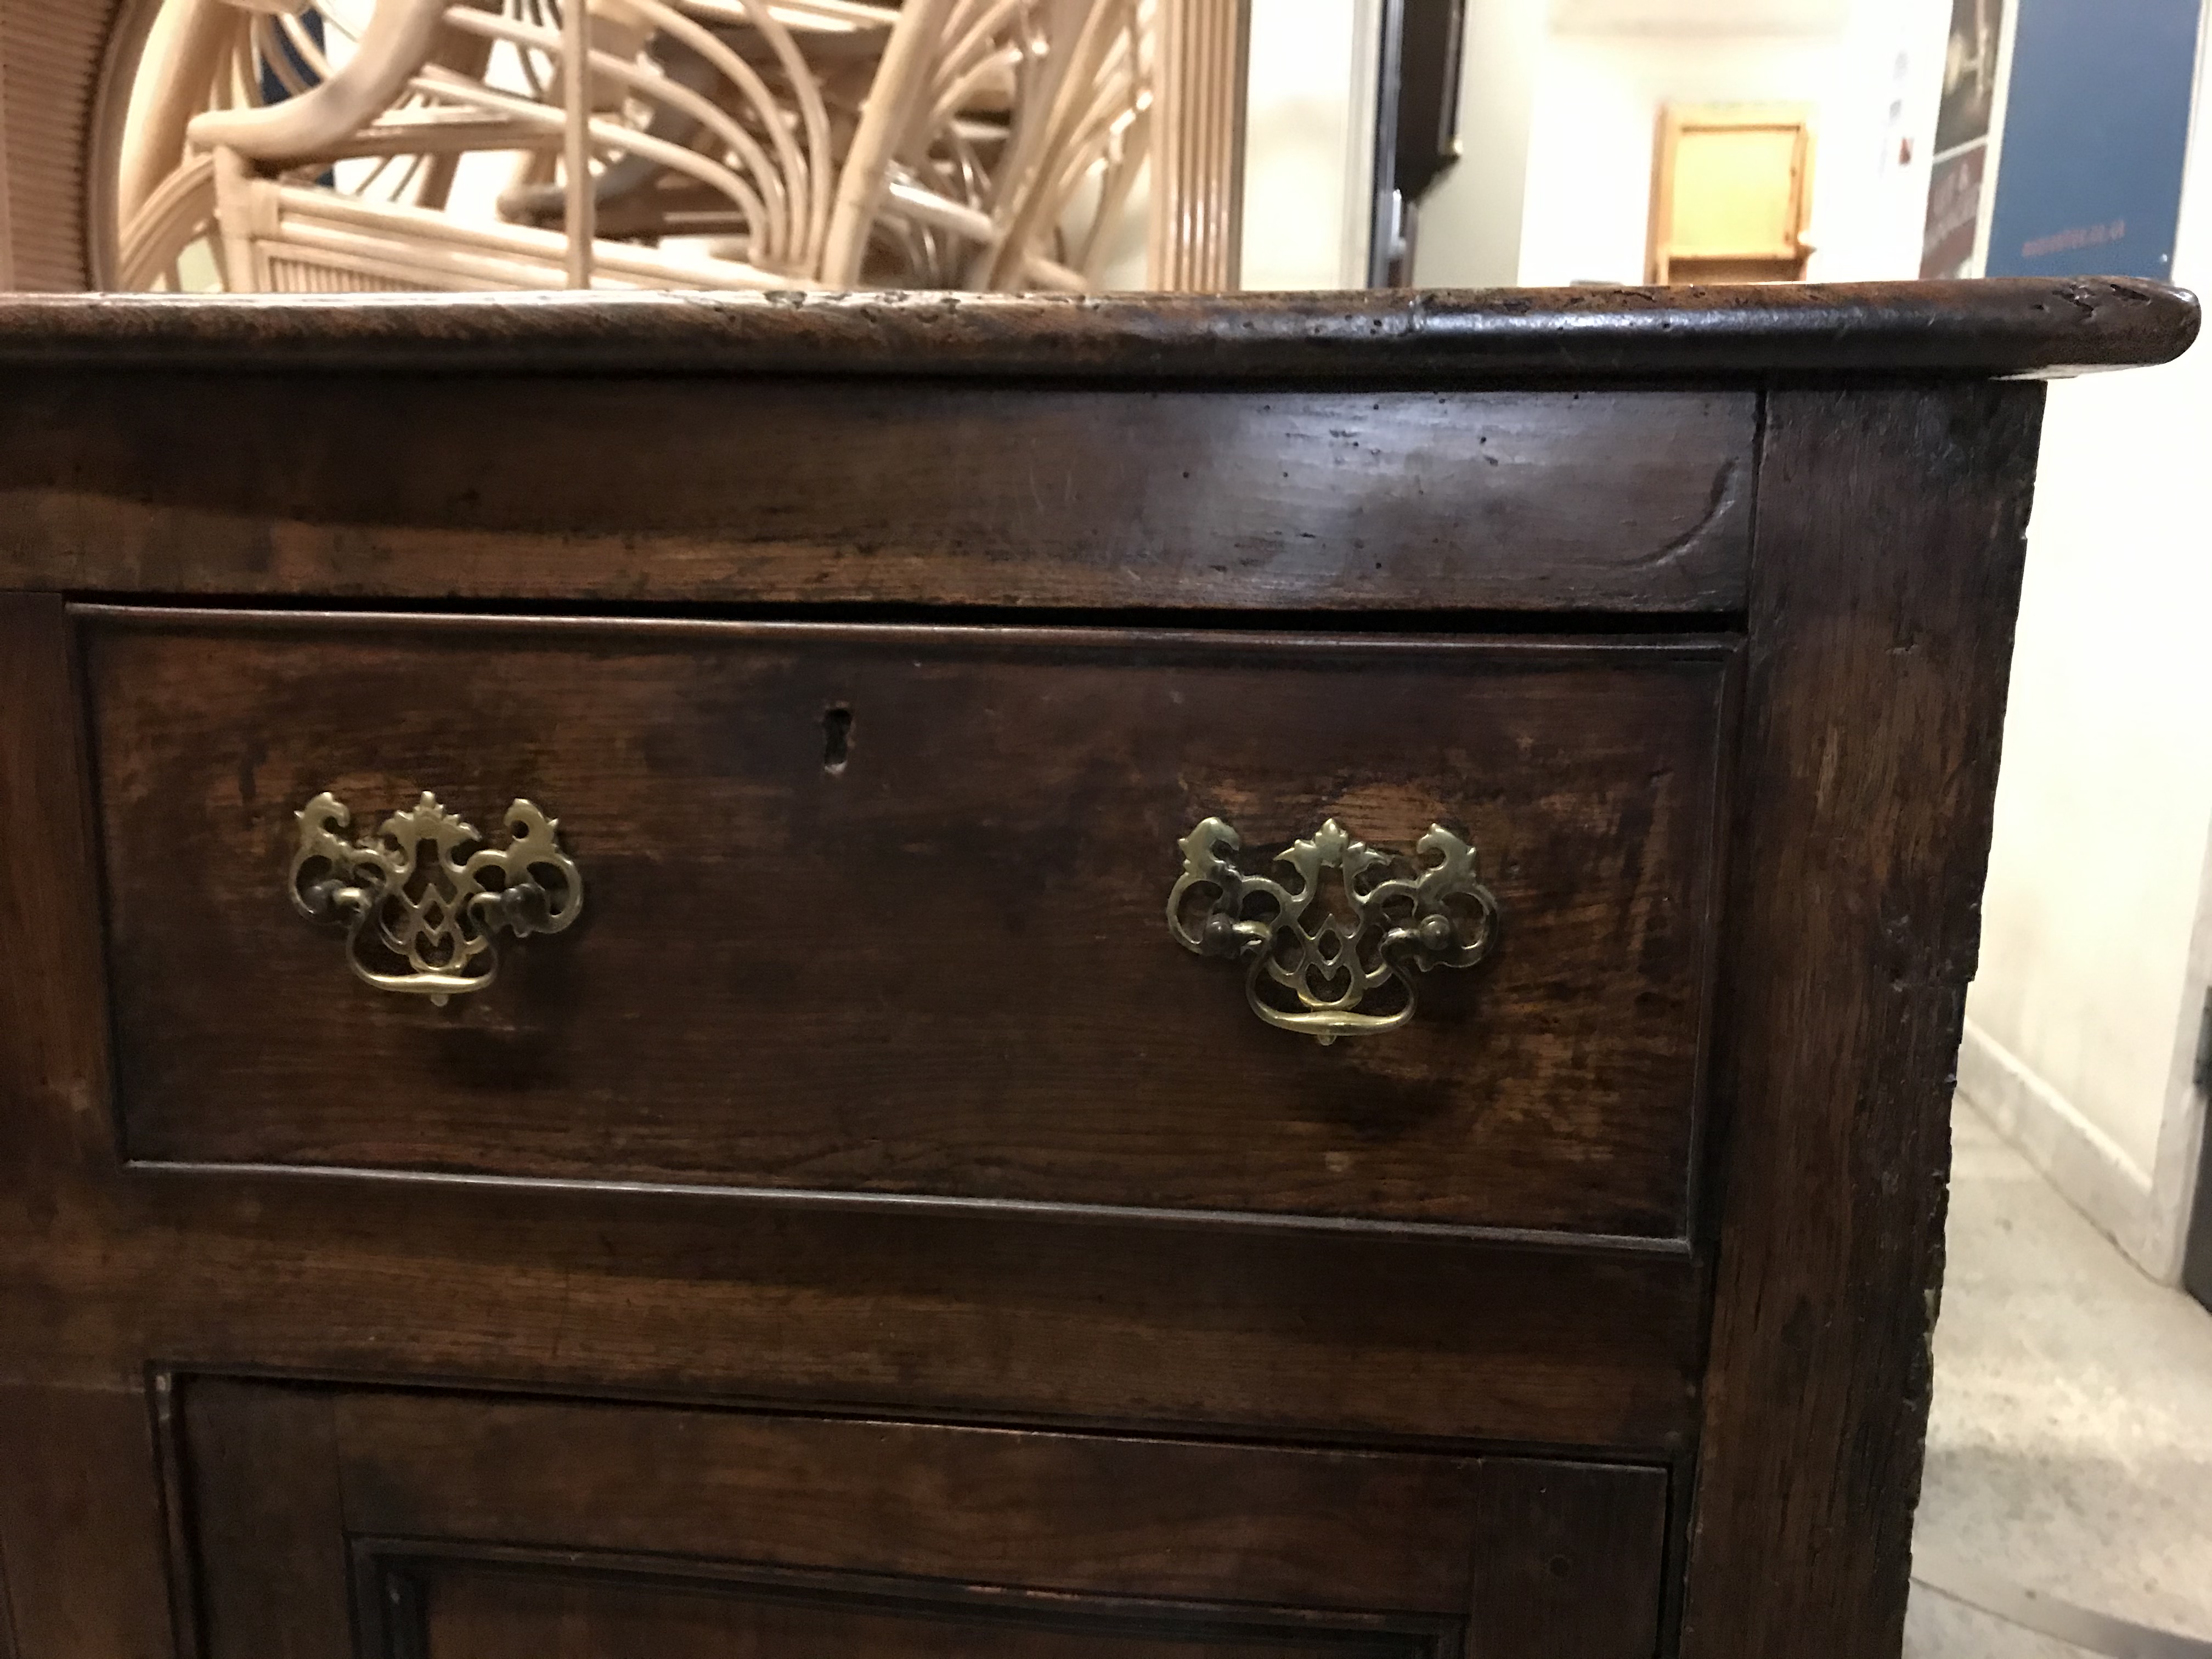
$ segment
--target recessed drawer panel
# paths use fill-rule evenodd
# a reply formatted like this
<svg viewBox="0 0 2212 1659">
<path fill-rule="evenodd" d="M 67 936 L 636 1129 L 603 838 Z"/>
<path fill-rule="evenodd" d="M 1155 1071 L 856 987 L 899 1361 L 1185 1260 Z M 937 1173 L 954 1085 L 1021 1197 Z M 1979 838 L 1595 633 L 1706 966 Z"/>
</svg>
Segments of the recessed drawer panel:
<svg viewBox="0 0 2212 1659">
<path fill-rule="evenodd" d="M 750 1414 L 732 1411 L 299 1386 L 185 1376 L 177 1389 L 199 1612 L 209 1658 L 730 1659 L 730 1656 L 863 1654 L 879 1659 L 1649 1659 L 1657 1650 L 1668 1474 L 1655 1467 L 1506 1457 L 1458 1457 Z"/>
<path fill-rule="evenodd" d="M 99 775 L 120 1109 L 133 1158 L 708 1186 L 835 1198 L 1096 1206 L 1277 1220 L 1682 1237 L 1698 1091 L 1721 742 L 1734 647 L 1723 641 L 1431 641 L 1030 630 L 134 612 L 79 613 Z M 365 848 L 361 862 L 310 857 L 313 844 Z"/>
</svg>

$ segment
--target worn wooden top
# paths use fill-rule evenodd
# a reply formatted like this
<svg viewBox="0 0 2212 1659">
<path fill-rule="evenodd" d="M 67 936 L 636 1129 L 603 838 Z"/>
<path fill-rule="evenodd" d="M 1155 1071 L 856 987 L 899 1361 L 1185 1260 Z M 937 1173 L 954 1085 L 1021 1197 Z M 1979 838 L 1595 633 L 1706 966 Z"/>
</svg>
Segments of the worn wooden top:
<svg viewBox="0 0 2212 1659">
<path fill-rule="evenodd" d="M 0 367 L 99 365 L 311 371 L 394 369 L 544 373 L 890 374 L 1131 380 L 1418 382 L 1698 375 L 2018 376 L 2154 363 L 2178 356 L 2197 336 L 2200 311 L 2194 295 L 2156 283 L 2115 279 L 2007 280 L 1900 283 L 1119 297 L 879 294 L 179 296 L 20 296 L 0 300 Z"/>
</svg>

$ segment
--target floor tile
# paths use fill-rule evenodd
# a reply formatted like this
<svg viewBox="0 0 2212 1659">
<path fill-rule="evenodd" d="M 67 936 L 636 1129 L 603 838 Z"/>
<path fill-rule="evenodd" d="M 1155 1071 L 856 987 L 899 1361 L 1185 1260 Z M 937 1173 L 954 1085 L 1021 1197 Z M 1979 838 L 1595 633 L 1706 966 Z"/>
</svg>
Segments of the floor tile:
<svg viewBox="0 0 2212 1659">
<path fill-rule="evenodd" d="M 1918 1535 L 1929 1553 L 2039 1588 L 2090 1609 L 2212 1640 L 2212 1316 L 2182 1293 L 2152 1284 L 1962 1100 L 1954 1113 L 1954 1160 L 1946 1285 L 1936 1340 L 1936 1379 Z M 1972 1655 L 2047 1650 L 1970 1647 L 1979 1615 L 1929 1605 L 1916 1607 L 1921 1653 Z"/>
</svg>

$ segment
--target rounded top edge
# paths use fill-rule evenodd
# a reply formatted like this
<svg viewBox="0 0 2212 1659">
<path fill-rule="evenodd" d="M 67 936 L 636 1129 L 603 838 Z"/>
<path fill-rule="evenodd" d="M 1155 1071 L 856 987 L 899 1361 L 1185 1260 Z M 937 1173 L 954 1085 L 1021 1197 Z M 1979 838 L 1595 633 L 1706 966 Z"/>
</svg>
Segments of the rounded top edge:
<svg viewBox="0 0 2212 1659">
<path fill-rule="evenodd" d="M 1635 377 L 1692 374 L 2021 376 L 2153 364 L 2179 357 L 2197 336 L 2201 307 L 2192 293 L 2160 283 L 2124 278 L 2015 279 L 1712 287 L 1388 290 L 1205 295 L 1009 295 L 925 291 L 321 295 L 56 295 L 0 296 L 0 368 L 82 366 L 288 371 L 846 374 L 1196 380 Z"/>
</svg>

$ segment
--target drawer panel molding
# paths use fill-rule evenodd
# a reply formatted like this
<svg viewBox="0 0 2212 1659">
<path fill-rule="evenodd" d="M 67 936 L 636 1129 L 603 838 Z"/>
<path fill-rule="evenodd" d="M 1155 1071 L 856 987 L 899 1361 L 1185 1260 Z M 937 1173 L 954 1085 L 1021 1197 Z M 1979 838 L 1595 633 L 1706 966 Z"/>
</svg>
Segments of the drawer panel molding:
<svg viewBox="0 0 2212 1659">
<path fill-rule="evenodd" d="M 1018 1206 L 1112 1215 L 1675 1245 L 1689 1238 L 1735 642 L 1698 636 L 1469 639 L 145 611 L 77 610 L 96 764 L 121 1127 L 133 1162 L 707 1189 L 841 1204 Z M 300 802 L 416 802 L 426 789 L 457 804 L 520 798 L 560 813 L 559 831 L 517 809 L 522 854 L 452 851 L 451 898 L 412 895 L 444 926 L 475 858 L 518 858 L 568 896 L 563 939 L 499 944 L 497 981 L 430 1007 L 463 965 L 409 943 L 404 911 L 358 983 L 282 885 L 300 853 Z M 1289 899 L 1303 878 L 1252 868 L 1270 850 L 1310 842 L 1313 875 L 1398 883 L 1366 898 L 1412 933 L 1358 1008 L 1254 1010 L 1216 964 L 1191 963 L 1162 921 L 1191 826 L 1212 817 L 1255 848 L 1243 868 Z M 404 818 L 381 840 L 310 843 L 362 892 L 399 869 L 399 839 L 459 835 L 445 817 Z M 1322 1046 L 1292 1033 L 1351 1017 L 1388 1032 Z M 1323 954 L 1318 904 L 1274 938 Z"/>
<path fill-rule="evenodd" d="M 1520 1457 L 1449 1456 L 834 1419 L 573 1401 L 322 1388 L 190 1376 L 181 1379 L 184 1502 L 201 1549 L 192 1584 L 210 1659 L 439 1659 L 852 1652 L 914 1659 L 1649 1659 L 1657 1651 L 1669 1474 L 1657 1467 Z"/>
</svg>

